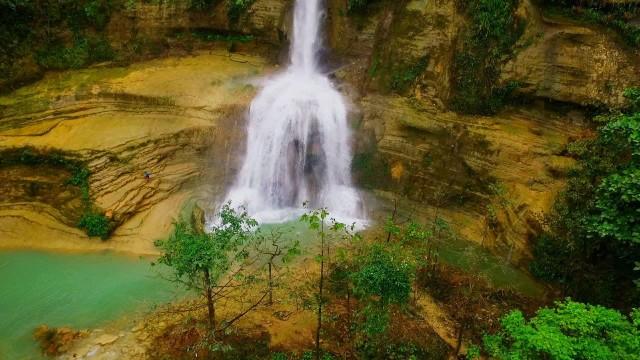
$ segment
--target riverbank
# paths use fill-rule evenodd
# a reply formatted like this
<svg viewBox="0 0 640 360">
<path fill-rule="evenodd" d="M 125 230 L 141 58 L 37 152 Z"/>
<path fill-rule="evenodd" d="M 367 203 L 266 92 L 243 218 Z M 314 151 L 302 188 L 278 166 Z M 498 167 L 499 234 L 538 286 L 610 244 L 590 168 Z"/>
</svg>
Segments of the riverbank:
<svg viewBox="0 0 640 360">
<path fill-rule="evenodd" d="M 0 251 L 0 345 L 0 353 L 7 359 L 40 359 L 40 351 L 33 337 L 34 329 L 43 324 L 50 328 L 65 327 L 80 330 L 89 329 L 85 335 L 99 334 L 99 328 L 115 331 L 122 328 L 129 322 L 150 311 L 155 307 L 184 296 L 183 290 L 162 279 L 162 269 L 150 267 L 153 258 L 119 254 L 108 252 L 75 254 L 20 250 L 12 251 Z"/>
</svg>

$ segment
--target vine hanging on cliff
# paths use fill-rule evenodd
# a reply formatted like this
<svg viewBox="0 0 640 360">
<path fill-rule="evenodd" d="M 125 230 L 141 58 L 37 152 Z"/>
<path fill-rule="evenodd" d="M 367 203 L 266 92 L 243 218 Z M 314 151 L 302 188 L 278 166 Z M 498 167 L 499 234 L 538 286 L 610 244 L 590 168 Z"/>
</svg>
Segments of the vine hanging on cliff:
<svg viewBox="0 0 640 360">
<path fill-rule="evenodd" d="M 458 8 L 471 21 L 463 36 L 461 47 L 454 60 L 452 83 L 453 95 L 451 101 L 451 105 L 454 110 L 464 113 L 477 114 L 491 114 L 500 110 L 505 101 L 518 86 L 518 83 L 509 83 L 502 86 L 498 84 L 501 64 L 508 60 L 512 52 L 512 48 L 523 33 L 523 21 L 517 18 L 515 14 L 519 0 L 471 0 L 457 2 Z"/>
</svg>

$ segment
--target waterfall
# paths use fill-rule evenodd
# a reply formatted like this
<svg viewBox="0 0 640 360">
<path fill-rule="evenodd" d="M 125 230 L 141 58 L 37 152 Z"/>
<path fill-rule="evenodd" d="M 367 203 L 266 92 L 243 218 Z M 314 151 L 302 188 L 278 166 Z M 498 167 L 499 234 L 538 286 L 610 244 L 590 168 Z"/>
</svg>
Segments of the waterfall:
<svg viewBox="0 0 640 360">
<path fill-rule="evenodd" d="M 323 14 L 320 8 L 320 0 L 297 0 L 295 7 L 293 40 L 290 54 L 290 64 L 284 72 L 267 81 L 250 106 L 246 155 L 236 180 L 225 200 L 237 206 L 242 204 L 252 216 L 263 222 L 280 222 L 292 219 L 303 211 L 302 204 L 307 201 L 310 208 L 327 207 L 333 216 L 343 221 L 360 219 L 362 204 L 358 193 L 352 186 L 350 172 L 352 153 L 350 143 L 350 131 L 347 121 L 347 107 L 344 100 L 328 78 L 318 70 L 317 54 L 321 46 L 319 30 Z"/>
</svg>

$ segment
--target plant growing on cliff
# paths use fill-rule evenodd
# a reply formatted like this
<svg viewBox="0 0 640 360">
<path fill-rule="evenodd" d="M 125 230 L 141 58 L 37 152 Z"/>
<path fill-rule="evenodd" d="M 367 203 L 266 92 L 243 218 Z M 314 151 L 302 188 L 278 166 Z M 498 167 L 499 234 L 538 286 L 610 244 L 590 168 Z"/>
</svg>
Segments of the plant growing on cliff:
<svg viewBox="0 0 640 360">
<path fill-rule="evenodd" d="M 453 67 L 453 89 L 454 93 L 451 104 L 454 109 L 463 113 L 490 114 L 497 112 L 503 106 L 504 102 L 519 85 L 514 82 L 501 86 L 497 84 L 502 63 L 507 60 L 512 51 L 513 46 L 523 33 L 522 22 L 517 19 L 515 13 L 519 0 L 471 0 L 458 3 L 470 21 L 460 52 L 455 57 Z"/>
<path fill-rule="evenodd" d="M 93 210 L 86 210 L 83 214 L 78 224 L 78 227 L 85 230 L 87 235 L 92 236 L 99 237 L 103 240 L 107 240 L 112 230 L 112 225 L 109 219 L 101 212 Z"/>
<path fill-rule="evenodd" d="M 256 0 L 229 0 L 227 12 L 229 20 L 233 22 L 237 22 L 242 14 L 244 14 L 253 4 Z"/>
<path fill-rule="evenodd" d="M 542 308 L 528 321 L 521 312 L 516 310 L 502 317 L 501 322 L 502 330 L 497 334 L 485 336 L 483 340 L 485 350 L 492 357 L 498 359 L 552 359 L 556 360 L 589 359 L 637 359 L 640 352 L 640 310 L 634 310 L 628 318 L 617 311 L 599 306 L 594 306 L 567 300 L 563 302 L 557 302 L 553 308 Z"/>
<path fill-rule="evenodd" d="M 173 271 L 172 281 L 183 284 L 188 288 L 197 291 L 206 299 L 209 328 L 212 336 L 215 336 L 217 322 L 216 317 L 216 300 L 228 295 L 230 283 L 242 275 L 249 255 L 249 247 L 254 238 L 254 233 L 258 224 L 244 211 L 237 211 L 231 208 L 229 204 L 225 204 L 219 215 L 220 223 L 213 228 L 212 232 L 208 233 L 198 231 L 188 222 L 180 221 L 175 224 L 174 231 L 167 240 L 158 240 L 155 244 L 162 254 L 156 262 L 169 266 Z"/>
</svg>

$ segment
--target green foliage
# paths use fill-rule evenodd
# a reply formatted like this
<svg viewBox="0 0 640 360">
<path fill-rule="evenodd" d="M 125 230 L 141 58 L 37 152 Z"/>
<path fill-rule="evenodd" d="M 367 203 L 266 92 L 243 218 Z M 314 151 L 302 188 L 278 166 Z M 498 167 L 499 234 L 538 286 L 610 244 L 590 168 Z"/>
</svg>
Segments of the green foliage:
<svg viewBox="0 0 640 360">
<path fill-rule="evenodd" d="M 506 61 L 512 52 L 512 48 L 523 32 L 522 23 L 516 18 L 515 13 L 518 4 L 518 0 L 472 0 L 459 3 L 467 15 L 471 23 L 464 40 L 462 49 L 456 56 L 454 60 L 454 66 L 453 87 L 454 93 L 451 104 L 454 110 L 465 113 L 484 114 L 491 114 L 500 110 L 506 100 L 520 84 L 510 83 L 503 86 L 496 85 L 500 74 L 501 64 Z"/>
<path fill-rule="evenodd" d="M 640 258 L 639 236 L 640 232 L 640 113 L 617 115 L 601 119 L 606 124 L 599 128 L 597 137 L 572 144 L 568 150 L 579 159 L 578 167 L 569 173 L 567 188 L 555 204 L 553 212 L 549 218 L 547 232 L 539 237 L 534 250 L 535 260 L 531 265 L 531 270 L 536 276 L 563 284 L 568 293 L 577 298 L 606 304 L 632 301 L 630 284 L 633 278 L 633 261 Z"/>
<path fill-rule="evenodd" d="M 63 43 L 51 44 L 37 53 L 37 58 L 39 65 L 46 69 L 62 70 L 63 69 L 75 69 L 83 67 L 88 62 L 89 56 L 89 51 L 87 43 L 85 39 L 80 39 L 71 47 L 66 47 Z"/>
<path fill-rule="evenodd" d="M 595 207 L 598 211 L 593 218 L 589 219 L 588 228 L 598 236 L 604 238 L 611 238 L 623 242 L 631 242 L 640 244 L 640 168 L 624 169 L 622 172 L 613 174 L 603 179 L 596 192 L 596 200 Z"/>
<path fill-rule="evenodd" d="M 190 9 L 199 11 L 208 9 L 210 8 L 212 4 L 214 4 L 216 0 L 189 0 L 190 4 L 189 5 Z"/>
<path fill-rule="evenodd" d="M 390 319 L 390 305 L 403 305 L 408 302 L 411 291 L 414 270 L 412 264 L 402 257 L 402 252 L 396 246 L 388 248 L 380 244 L 375 244 L 366 250 L 365 253 L 356 259 L 356 269 L 351 276 L 354 294 L 365 304 L 364 308 L 359 312 L 359 316 L 364 319 L 360 327 L 363 334 L 370 341 L 387 331 Z"/>
<path fill-rule="evenodd" d="M 88 235 L 92 237 L 99 237 L 104 240 L 108 239 L 109 236 L 112 230 L 112 226 L 110 220 L 103 214 L 99 212 L 92 210 L 87 210 L 82 216 L 78 224 L 78 227 L 85 230 Z"/>
<path fill-rule="evenodd" d="M 288 358 L 286 354 L 281 352 L 276 353 L 272 354 L 271 359 L 272 360 L 288 360 Z"/>
<path fill-rule="evenodd" d="M 254 40 L 254 36 L 250 35 L 243 34 L 225 33 L 221 33 L 204 29 L 200 29 L 190 32 L 194 37 L 202 41 L 211 42 L 221 41 L 224 42 L 235 42 L 244 43 L 249 42 Z"/>
<path fill-rule="evenodd" d="M 231 208 L 229 204 L 225 204 L 220 213 L 220 224 L 216 225 L 210 233 L 197 233 L 187 221 L 176 222 L 173 232 L 167 240 L 159 240 L 154 243 L 162 254 L 157 261 L 172 268 L 175 281 L 186 285 L 189 289 L 202 290 L 203 283 L 202 276 L 208 272 L 210 282 L 214 285 L 237 263 L 246 259 L 248 255 L 247 247 L 252 239 L 257 223 L 254 219 L 250 218 L 246 211 L 237 211 Z"/>
<path fill-rule="evenodd" d="M 58 70 L 82 68 L 92 63 L 111 60 L 115 57 L 115 53 L 108 42 L 104 39 L 88 39 L 80 36 L 71 47 L 66 46 L 60 42 L 50 44 L 37 53 L 37 60 L 40 66 L 46 69 Z"/>
<path fill-rule="evenodd" d="M 244 14 L 251 6 L 256 0 L 229 0 L 228 5 L 227 14 L 229 19 L 233 22 L 237 22 L 243 13 Z"/>
<path fill-rule="evenodd" d="M 625 98 L 627 98 L 630 104 L 631 111 L 640 112 L 640 87 L 633 87 L 625 90 L 623 94 Z"/>
<path fill-rule="evenodd" d="M 541 308 L 532 319 L 526 320 L 520 311 L 513 311 L 501 318 L 501 330 L 498 334 L 485 336 L 484 347 L 488 354 L 497 359 L 543 359 L 566 360 L 597 359 L 638 359 L 640 352 L 640 311 L 634 311 L 629 318 L 612 309 L 565 300 L 564 302 L 557 302 L 555 308 Z"/>
<path fill-rule="evenodd" d="M 412 276 L 413 270 L 412 265 L 398 255 L 398 253 L 380 244 L 375 244 L 358 260 L 360 264 L 358 271 L 353 274 L 354 293 L 361 298 L 372 301 L 382 306 L 393 304 L 403 304 L 408 301 L 411 289 Z"/>
<path fill-rule="evenodd" d="M 467 350 L 466 357 L 465 355 L 466 360 L 472 360 L 479 359 L 481 358 L 481 354 L 480 349 L 477 345 L 471 345 Z"/>
</svg>

